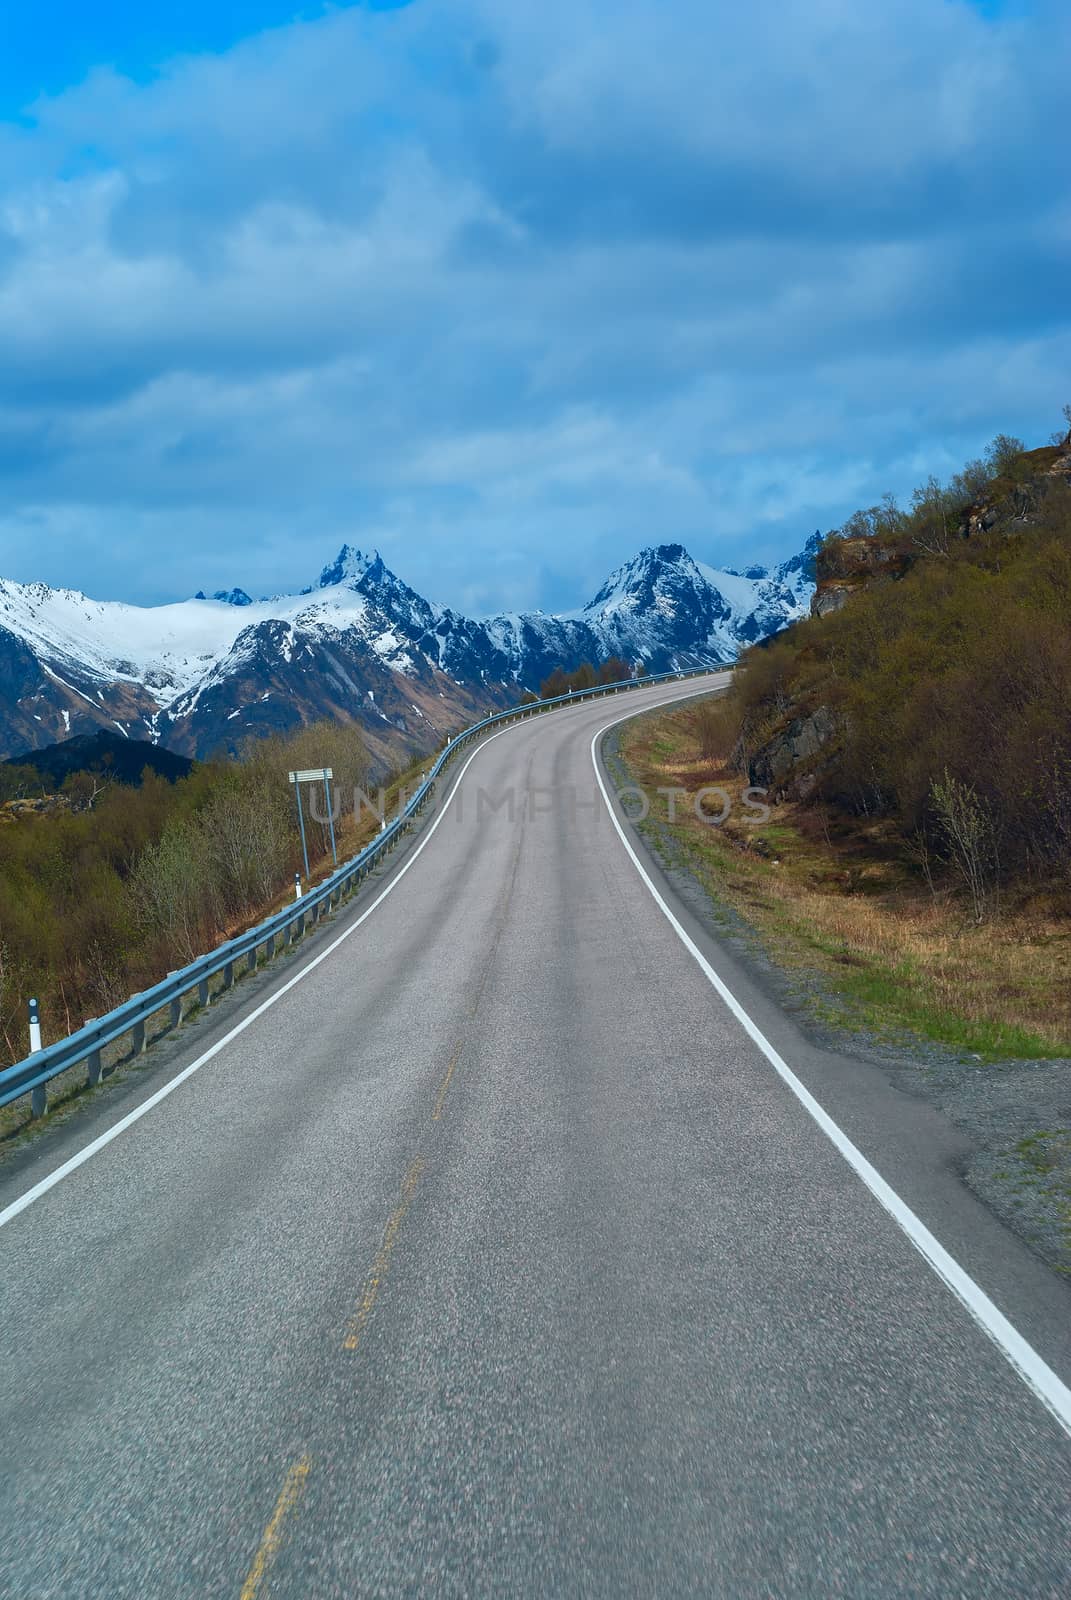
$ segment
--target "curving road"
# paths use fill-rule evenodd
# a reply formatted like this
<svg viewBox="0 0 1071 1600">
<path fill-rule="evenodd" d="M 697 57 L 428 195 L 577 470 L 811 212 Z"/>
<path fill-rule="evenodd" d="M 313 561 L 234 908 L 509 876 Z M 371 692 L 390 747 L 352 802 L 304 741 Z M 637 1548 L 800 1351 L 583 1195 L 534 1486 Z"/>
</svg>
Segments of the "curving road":
<svg viewBox="0 0 1071 1600">
<path fill-rule="evenodd" d="M 485 740 L 402 866 L 266 977 L 253 980 L 0 1173 L 0 1207 L 36 1196 L 1 1227 L 3 1342 L 0 1592 L 12 1600 L 139 1597 L 577 1596 L 1064 1597 L 1069 1591 L 1071 1444 L 1058 1419 L 857 1175 L 715 989 L 640 875 L 593 784 L 592 735 L 614 718 L 697 690 L 693 683 L 560 711 Z M 807 1087 L 1056 1375 L 1071 1374 L 1071 1294 L 974 1201 L 955 1176 L 956 1138 L 931 1109 L 897 1095 L 871 1067 L 813 1051 L 679 905 L 682 926 Z M 215 1045 L 217 1053 L 138 1118 L 121 1122 Z M 116 1127 L 118 1134 L 50 1188 L 49 1174 Z"/>
</svg>

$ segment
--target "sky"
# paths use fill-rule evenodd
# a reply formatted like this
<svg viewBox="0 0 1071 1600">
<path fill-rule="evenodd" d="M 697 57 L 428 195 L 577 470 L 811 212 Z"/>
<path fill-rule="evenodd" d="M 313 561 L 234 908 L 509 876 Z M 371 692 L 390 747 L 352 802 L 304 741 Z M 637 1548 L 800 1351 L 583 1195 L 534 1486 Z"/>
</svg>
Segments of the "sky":
<svg viewBox="0 0 1071 1600">
<path fill-rule="evenodd" d="M 904 498 L 929 473 L 946 478 L 999 431 L 1046 443 L 1071 395 L 1071 198 L 1065 119 L 1071 14 L 1050 0 L 749 0 L 428 0 L 360 5 L 39 0 L 0 17 L 0 574 L 149 604 L 237 584 L 259 597 L 310 584 L 343 542 L 374 548 L 420 592 L 470 613 L 582 604 L 610 570 L 646 544 L 677 540 L 714 566 L 777 561 L 889 490 Z"/>
</svg>

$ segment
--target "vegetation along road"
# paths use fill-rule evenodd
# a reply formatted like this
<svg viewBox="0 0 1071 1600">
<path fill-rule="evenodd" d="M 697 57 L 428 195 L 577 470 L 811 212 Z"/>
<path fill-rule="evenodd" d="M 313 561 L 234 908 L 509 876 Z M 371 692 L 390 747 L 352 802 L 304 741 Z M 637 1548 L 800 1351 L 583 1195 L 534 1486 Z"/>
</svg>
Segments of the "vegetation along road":
<svg viewBox="0 0 1071 1600">
<path fill-rule="evenodd" d="M 405 1595 L 1047 1596 L 1067 1594 L 1071 1290 L 999 1222 L 956 1177 L 954 1133 L 933 1107 L 897 1093 L 878 1071 L 807 1041 L 675 900 L 629 823 L 610 811 L 596 779 L 600 729 L 629 714 L 696 693 L 696 681 L 579 705 L 496 733 L 457 764 L 448 793 L 407 857 L 276 971 L 231 995 L 92 1108 L 33 1141 L 0 1175 L 4 1362 L 1 1592 L 17 1600 L 80 1596 L 289 1597 Z"/>
</svg>

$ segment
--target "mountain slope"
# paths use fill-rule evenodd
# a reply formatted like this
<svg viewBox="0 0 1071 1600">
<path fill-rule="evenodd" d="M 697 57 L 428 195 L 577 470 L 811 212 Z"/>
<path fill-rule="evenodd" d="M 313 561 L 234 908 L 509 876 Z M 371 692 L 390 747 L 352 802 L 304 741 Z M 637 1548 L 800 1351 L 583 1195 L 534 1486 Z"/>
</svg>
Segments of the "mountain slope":
<svg viewBox="0 0 1071 1600">
<path fill-rule="evenodd" d="M 734 658 L 741 646 L 776 631 L 806 611 L 813 585 L 814 539 L 799 556 L 773 570 L 721 571 L 697 563 L 679 543 L 651 547 L 617 570 L 583 609 L 565 614 L 515 613 L 477 621 L 422 597 L 389 569 L 380 555 L 345 546 L 305 592 L 254 600 L 240 588 L 153 608 L 92 599 L 76 591 L 0 580 L 0 754 L 35 748 L 102 727 L 157 741 L 191 756 L 235 750 L 244 738 L 327 716 L 359 722 L 379 763 L 389 766 L 400 754 L 433 749 L 446 731 L 540 683 L 553 669 L 620 656 L 653 671 L 717 664 Z"/>
</svg>

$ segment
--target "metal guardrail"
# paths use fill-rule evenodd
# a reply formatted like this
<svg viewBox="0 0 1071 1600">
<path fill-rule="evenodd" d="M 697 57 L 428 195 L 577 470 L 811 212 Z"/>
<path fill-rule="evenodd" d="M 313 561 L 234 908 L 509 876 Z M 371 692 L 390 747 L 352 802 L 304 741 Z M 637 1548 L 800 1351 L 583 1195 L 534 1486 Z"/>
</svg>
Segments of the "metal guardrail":
<svg viewBox="0 0 1071 1600">
<path fill-rule="evenodd" d="M 403 810 L 369 845 L 317 886 L 243 934 L 223 944 L 65 1038 L 0 1071 L 0 1108 L 29 1092 L 34 1117 L 47 1110 L 47 1082 L 85 1061 L 89 1087 L 100 1082 L 103 1049 L 127 1035 L 132 1037 L 131 1055 L 138 1055 L 154 1040 L 183 1021 L 183 998 L 196 990 L 200 1007 L 211 1004 L 210 979 L 222 973 L 224 990 L 230 988 L 244 961 L 248 972 L 256 969 L 260 947 L 269 961 L 280 944 L 292 944 L 344 899 L 397 843 L 427 802 L 437 780 L 454 754 L 490 727 L 538 715 L 552 708 L 626 690 L 704 675 L 713 669 L 706 667 L 680 672 L 653 674 L 524 704 L 490 715 L 466 729 L 449 742 Z M 153 1017 L 168 1009 L 169 1022 L 149 1039 L 146 1026 Z"/>
</svg>

